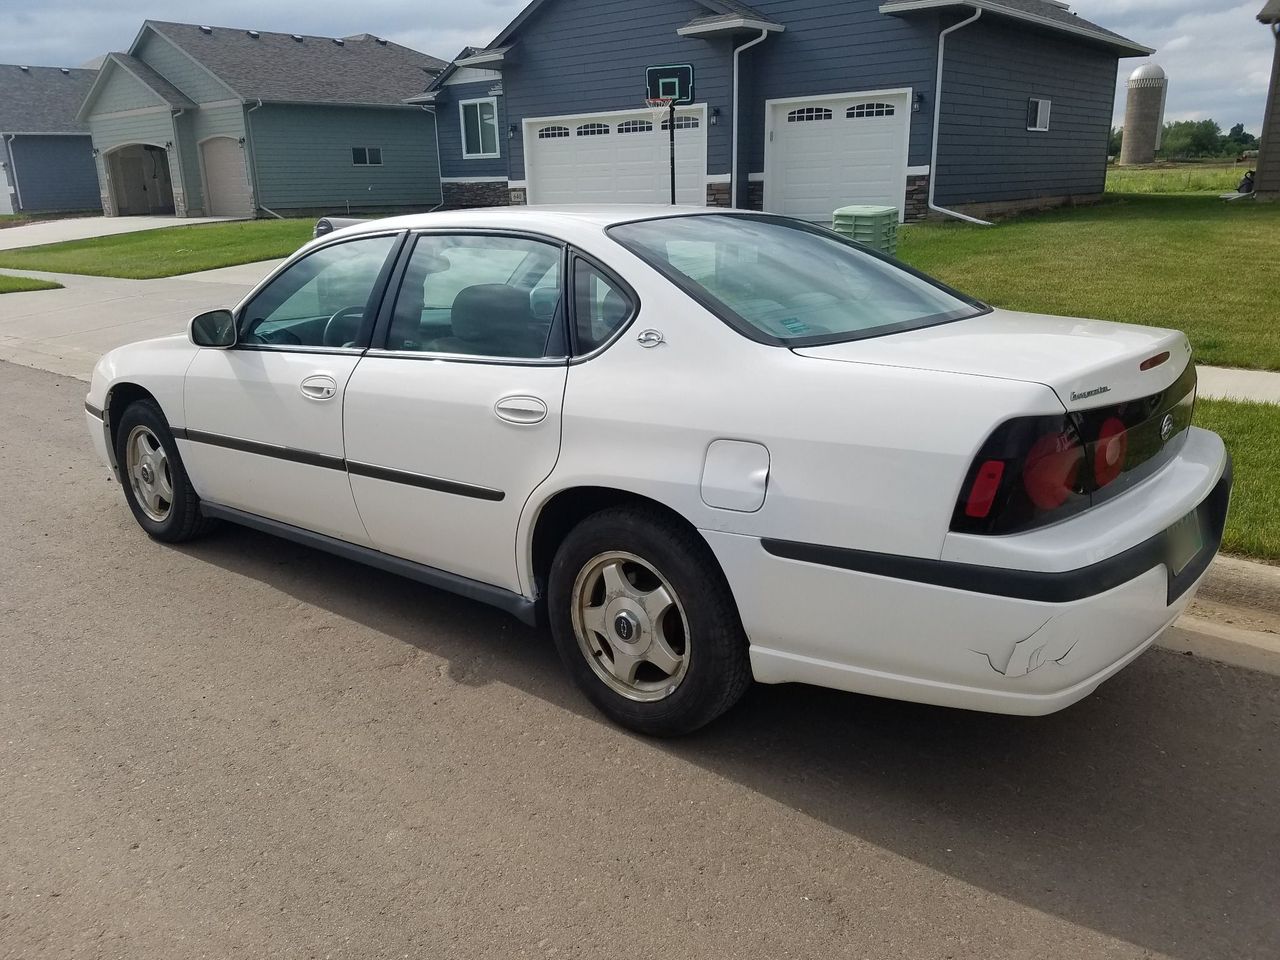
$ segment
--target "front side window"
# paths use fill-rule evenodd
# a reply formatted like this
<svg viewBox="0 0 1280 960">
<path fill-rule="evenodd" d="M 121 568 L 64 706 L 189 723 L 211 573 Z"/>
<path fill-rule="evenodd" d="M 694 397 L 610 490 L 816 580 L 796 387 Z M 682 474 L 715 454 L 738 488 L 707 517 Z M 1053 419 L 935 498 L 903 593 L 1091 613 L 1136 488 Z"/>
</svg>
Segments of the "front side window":
<svg viewBox="0 0 1280 960">
<path fill-rule="evenodd" d="M 562 302 L 562 248 L 550 243 L 519 237 L 491 235 L 421 235 L 415 243 L 396 302 L 387 345 L 389 350 L 499 358 L 528 359 L 564 355 L 563 345 L 553 341 Z"/>
<path fill-rule="evenodd" d="M 380 236 L 338 243 L 321 248 L 293 264 L 261 290 L 240 313 L 239 342 L 250 345 L 350 348 L 356 345 L 378 286 L 378 280 L 389 255 L 397 242 L 397 236 Z"/>
<path fill-rule="evenodd" d="M 609 235 L 650 264 L 744 335 L 761 342 L 797 346 L 847 341 L 949 322 L 985 312 L 985 306 L 826 230 L 787 218 L 732 215 L 699 215 L 642 221 L 610 227 Z"/>
<path fill-rule="evenodd" d="M 626 322 L 634 311 L 634 305 L 619 283 L 585 260 L 576 259 L 574 266 L 574 325 L 578 355 L 592 352 L 607 342 Z"/>
<path fill-rule="evenodd" d="M 483 100 L 465 101 L 460 104 L 464 159 L 499 157 L 497 98 L 488 98 Z"/>
</svg>

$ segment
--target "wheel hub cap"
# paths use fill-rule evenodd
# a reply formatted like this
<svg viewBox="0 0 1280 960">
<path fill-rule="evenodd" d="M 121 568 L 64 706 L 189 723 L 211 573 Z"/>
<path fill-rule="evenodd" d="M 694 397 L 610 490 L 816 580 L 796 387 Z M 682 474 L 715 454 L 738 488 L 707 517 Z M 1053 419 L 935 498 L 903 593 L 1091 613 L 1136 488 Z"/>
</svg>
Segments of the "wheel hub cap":
<svg viewBox="0 0 1280 960">
<path fill-rule="evenodd" d="M 126 442 L 126 471 L 129 483 L 138 506 L 149 519 L 158 522 L 166 520 L 172 508 L 173 494 L 172 480 L 166 452 L 156 435 L 147 427 L 139 425 L 131 431 Z"/>
<path fill-rule="evenodd" d="M 686 615 L 671 586 L 651 564 L 632 554 L 614 552 L 600 555 L 585 565 L 574 584 L 572 616 L 575 633 L 581 650 L 595 674 L 614 691 L 637 702 L 654 702 L 673 694 L 688 670 L 688 631 Z"/>
</svg>

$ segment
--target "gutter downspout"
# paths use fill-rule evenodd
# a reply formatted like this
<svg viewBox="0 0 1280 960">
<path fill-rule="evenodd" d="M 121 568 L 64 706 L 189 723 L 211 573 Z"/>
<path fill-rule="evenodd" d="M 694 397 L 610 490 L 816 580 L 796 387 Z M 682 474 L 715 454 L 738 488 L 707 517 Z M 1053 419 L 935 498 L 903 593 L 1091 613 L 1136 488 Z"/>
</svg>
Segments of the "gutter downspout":
<svg viewBox="0 0 1280 960">
<path fill-rule="evenodd" d="M 975 8 L 972 16 L 941 31 L 939 37 L 936 80 L 934 94 L 934 112 L 930 174 L 928 198 L 928 209 L 945 215 L 982 226 L 992 226 L 989 222 L 938 206 L 935 201 L 935 193 L 937 180 L 941 106 L 946 37 L 950 34 L 974 23 L 982 17 L 983 12 L 982 8 Z"/>
<path fill-rule="evenodd" d="M 15 158 L 13 152 L 12 145 L 18 134 L 7 134 L 8 140 L 6 148 L 6 152 L 8 160 L 8 164 L 13 185 L 16 203 L 15 213 L 24 209 Z"/>
<path fill-rule="evenodd" d="M 285 220 L 281 215 L 262 204 L 256 156 L 256 145 L 252 133 L 252 125 L 251 114 L 264 105 L 262 99 L 258 98 L 257 104 L 246 112 L 246 124 L 247 146 L 251 156 L 252 163 L 254 195 L 254 203 L 256 208 L 264 211 L 277 219 Z"/>
<path fill-rule="evenodd" d="M 174 150 L 178 163 L 178 172 L 181 179 L 184 202 L 183 207 L 183 214 L 184 218 L 189 216 L 188 187 L 186 180 L 186 173 L 183 161 L 181 147 L 181 136 L 178 126 L 178 120 L 187 112 L 185 107 L 171 114 L 171 121 L 174 133 Z M 166 154 L 166 164 L 168 159 Z"/>
<path fill-rule="evenodd" d="M 732 209 L 738 206 L 739 187 L 740 183 L 739 156 L 740 82 L 740 57 L 742 53 L 767 39 L 770 31 L 762 29 L 760 36 L 734 49 L 733 57 L 732 126 L 731 171 L 731 192 L 730 205 Z"/>
<path fill-rule="evenodd" d="M 421 109 L 430 114 L 433 120 L 433 126 L 435 137 L 438 176 L 441 180 L 441 202 L 426 212 L 431 213 L 435 212 L 444 206 L 443 189 L 443 183 L 442 178 L 443 174 L 439 135 L 439 122 L 437 110 L 434 106 L 428 105 L 423 105 Z"/>
</svg>

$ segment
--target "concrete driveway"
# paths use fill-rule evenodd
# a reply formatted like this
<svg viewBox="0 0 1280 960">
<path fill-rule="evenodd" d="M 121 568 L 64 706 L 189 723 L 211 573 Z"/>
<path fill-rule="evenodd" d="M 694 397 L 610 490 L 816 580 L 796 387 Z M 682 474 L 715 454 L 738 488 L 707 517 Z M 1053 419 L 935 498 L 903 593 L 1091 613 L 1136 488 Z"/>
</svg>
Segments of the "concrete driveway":
<svg viewBox="0 0 1280 960">
<path fill-rule="evenodd" d="M 35 222 L 18 226 L 0 229 L 0 251 L 38 245 L 142 231 L 160 228 L 219 222 L 237 218 L 206 218 L 192 219 L 167 216 L 163 217 L 84 217 Z"/>
<path fill-rule="evenodd" d="M 232 306 L 282 261 L 273 260 L 175 277 L 149 280 L 129 280 L 4 269 L 7 274 L 53 279 L 65 285 L 63 290 L 8 294 L 0 298 L 0 359 L 87 380 L 100 355 L 115 347 L 138 340 L 183 332 L 190 317 L 206 310 Z"/>
</svg>

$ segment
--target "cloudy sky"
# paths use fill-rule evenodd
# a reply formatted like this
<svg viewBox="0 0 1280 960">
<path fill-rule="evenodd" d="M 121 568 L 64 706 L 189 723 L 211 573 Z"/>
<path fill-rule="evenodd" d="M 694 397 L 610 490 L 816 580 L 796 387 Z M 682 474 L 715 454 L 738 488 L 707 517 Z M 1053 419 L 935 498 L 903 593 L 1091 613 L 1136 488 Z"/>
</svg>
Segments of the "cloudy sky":
<svg viewBox="0 0 1280 960">
<path fill-rule="evenodd" d="M 42 0 L 38 3 L 13 3 L 5 13 L 6 28 L 0 35 L 0 62 L 76 66 L 108 50 L 125 50 L 145 17 L 267 30 L 338 36 L 370 31 L 447 60 L 466 44 L 485 45 L 523 6 L 524 0 L 366 0 L 353 4 L 330 4 L 307 0 L 166 0 Z M 1225 128 L 1242 121 L 1256 134 L 1261 124 L 1274 44 L 1268 32 L 1254 20 L 1264 0 L 1074 0 L 1074 11 L 1158 50 L 1155 58 L 1172 76 L 1168 110 L 1171 119 L 1215 118 Z M 1121 64 L 1120 83 L 1141 61 L 1127 60 Z M 1117 100 L 1117 115 L 1123 116 L 1123 94 Z"/>
</svg>

